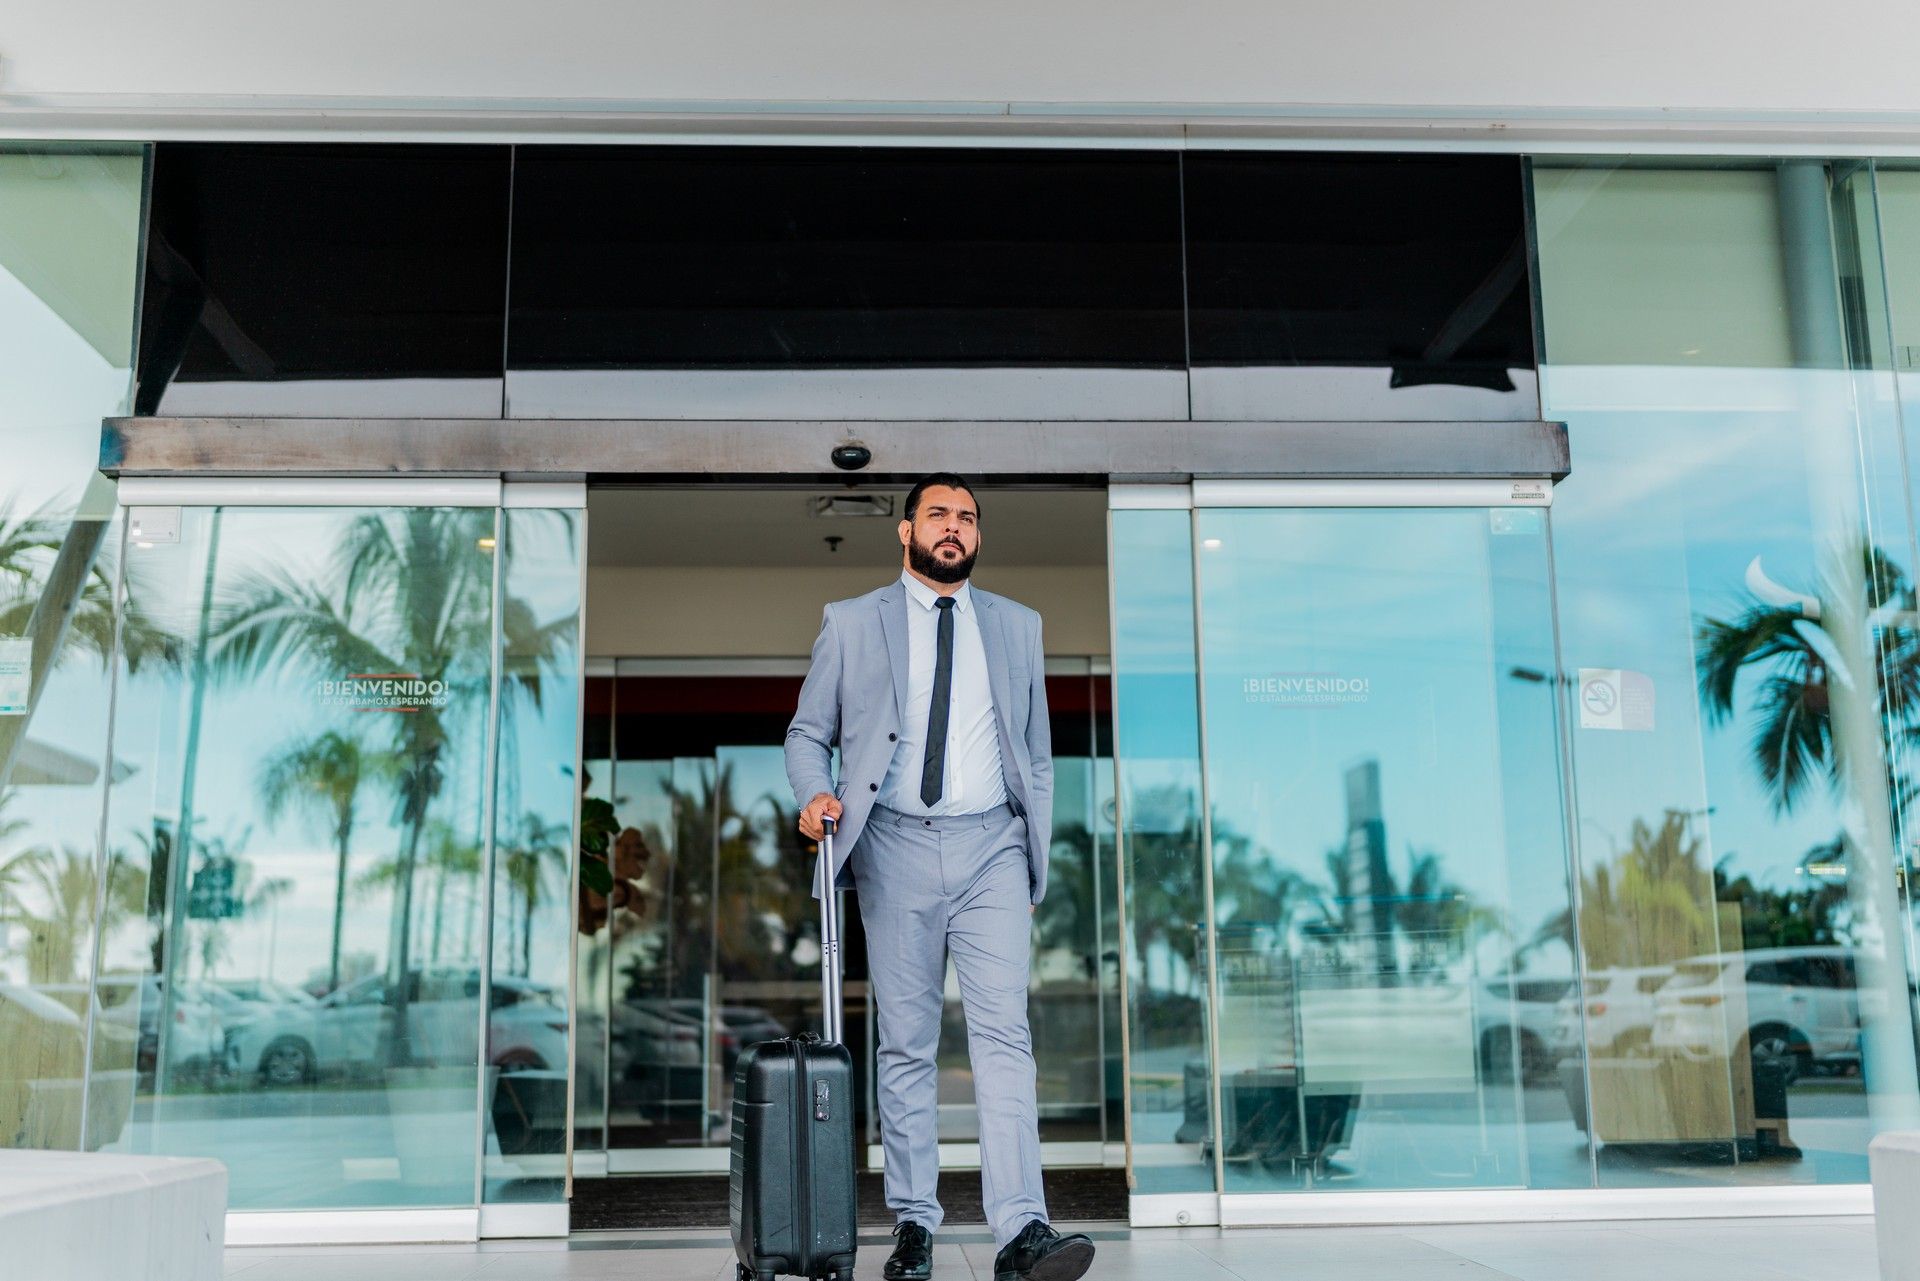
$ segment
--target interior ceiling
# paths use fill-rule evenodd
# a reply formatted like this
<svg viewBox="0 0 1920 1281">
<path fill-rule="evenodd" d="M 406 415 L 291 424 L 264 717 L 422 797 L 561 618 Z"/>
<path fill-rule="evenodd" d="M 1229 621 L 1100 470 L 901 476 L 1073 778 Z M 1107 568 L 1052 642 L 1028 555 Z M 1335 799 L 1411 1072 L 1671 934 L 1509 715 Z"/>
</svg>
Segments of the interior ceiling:
<svg viewBox="0 0 1920 1281">
<path fill-rule="evenodd" d="M 824 568 L 897 564 L 900 556 L 896 530 L 905 489 L 843 486 L 817 489 L 744 489 L 713 487 L 672 489 L 594 489 L 589 492 L 589 561 L 592 566 L 639 567 L 764 566 Z M 982 564 L 1032 566 L 1104 566 L 1106 562 L 1106 493 L 1102 490 L 983 490 L 977 494 L 982 510 Z M 894 516 L 821 517 L 811 514 L 811 503 L 821 496 L 852 493 L 892 495 Z M 842 538 L 836 551 L 826 540 Z"/>
</svg>

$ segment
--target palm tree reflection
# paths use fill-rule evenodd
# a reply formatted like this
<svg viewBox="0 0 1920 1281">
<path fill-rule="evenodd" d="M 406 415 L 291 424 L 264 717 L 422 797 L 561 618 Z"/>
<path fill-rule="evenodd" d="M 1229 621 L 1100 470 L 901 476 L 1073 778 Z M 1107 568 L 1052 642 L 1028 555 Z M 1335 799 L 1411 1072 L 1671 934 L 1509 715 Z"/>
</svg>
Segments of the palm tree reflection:
<svg viewBox="0 0 1920 1281">
<path fill-rule="evenodd" d="M 270 755 L 262 762 L 256 785 L 267 821 L 276 822 L 289 810 L 330 821 L 336 859 L 334 899 L 327 968 L 326 991 L 340 987 L 340 952 L 356 811 L 362 786 L 394 775 L 396 762 L 390 753 L 373 750 L 358 733 L 329 729 L 309 737 L 295 738 Z"/>
<path fill-rule="evenodd" d="M 353 831 L 352 792 L 375 778 L 391 795 L 400 848 L 393 859 L 360 878 L 362 884 L 391 883 L 393 894 L 387 955 L 393 1017 L 388 1056 L 395 1066 L 411 1060 L 409 977 L 418 967 L 414 920 L 422 865 L 435 874 L 428 949 L 439 955 L 445 946 L 449 887 L 471 880 L 478 870 L 477 833 L 456 832 L 447 819 L 434 826 L 456 753 L 476 751 L 485 732 L 480 718 L 493 648 L 493 512 L 459 508 L 416 508 L 359 514 L 343 528 L 326 573 L 305 577 L 280 565 L 244 569 L 221 597 L 209 664 L 215 678 L 248 683 L 274 674 L 333 680 L 361 673 L 402 673 L 444 687 L 449 693 L 379 717 L 385 742 L 368 746 L 337 735 L 289 743 L 276 758 L 287 782 L 300 778 L 333 825 L 337 891 L 341 886 Z M 540 704 L 543 671 L 574 630 L 571 617 L 541 625 L 525 601 L 500 601 L 504 648 L 502 731 L 509 732 L 515 703 Z M 337 941 L 329 965 L 329 982 L 338 980 Z"/>
</svg>

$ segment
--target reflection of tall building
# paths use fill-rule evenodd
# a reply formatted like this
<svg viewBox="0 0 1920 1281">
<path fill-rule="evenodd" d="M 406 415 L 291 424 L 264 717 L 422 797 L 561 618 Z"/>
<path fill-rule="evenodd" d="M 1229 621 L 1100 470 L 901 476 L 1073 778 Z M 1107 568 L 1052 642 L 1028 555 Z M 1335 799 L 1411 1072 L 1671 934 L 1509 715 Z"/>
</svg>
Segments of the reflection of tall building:
<svg viewBox="0 0 1920 1281">
<path fill-rule="evenodd" d="M 1345 774 L 1347 823 L 1346 842 L 1346 876 L 1349 898 L 1347 918 L 1354 940 L 1353 963 L 1368 969 L 1391 969 L 1391 875 L 1388 868 L 1378 760 L 1370 757 L 1350 767 Z"/>
</svg>

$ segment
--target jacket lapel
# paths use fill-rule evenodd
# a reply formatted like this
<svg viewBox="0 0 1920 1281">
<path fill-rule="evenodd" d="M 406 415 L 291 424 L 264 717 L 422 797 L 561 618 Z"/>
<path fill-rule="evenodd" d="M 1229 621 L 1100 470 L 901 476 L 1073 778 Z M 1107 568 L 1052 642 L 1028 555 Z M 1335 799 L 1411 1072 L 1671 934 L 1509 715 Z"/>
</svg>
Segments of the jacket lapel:
<svg viewBox="0 0 1920 1281">
<path fill-rule="evenodd" d="M 1007 666 L 1007 648 L 1002 629 L 1002 621 L 989 596 L 974 588 L 972 594 L 974 606 L 979 613 L 978 621 L 997 720 L 1006 734 L 1012 735 L 1010 688 Z"/>
<path fill-rule="evenodd" d="M 906 704 L 908 700 L 908 635 L 907 604 L 904 587 L 897 582 L 879 598 L 882 630 L 888 655 L 895 696 L 897 721 L 904 725 Z"/>
</svg>

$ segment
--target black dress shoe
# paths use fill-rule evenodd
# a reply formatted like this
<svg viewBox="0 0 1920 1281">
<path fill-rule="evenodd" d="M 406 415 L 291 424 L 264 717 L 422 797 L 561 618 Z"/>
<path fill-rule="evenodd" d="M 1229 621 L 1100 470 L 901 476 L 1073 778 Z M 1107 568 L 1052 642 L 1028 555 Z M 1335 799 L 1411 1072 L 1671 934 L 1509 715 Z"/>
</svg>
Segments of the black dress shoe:
<svg viewBox="0 0 1920 1281">
<path fill-rule="evenodd" d="M 898 1224 L 894 1230 L 897 1244 L 883 1268 L 884 1281 L 928 1281 L 932 1273 L 931 1262 L 932 1235 L 927 1228 L 916 1222 L 906 1221 Z"/>
<path fill-rule="evenodd" d="M 1094 1258 L 1094 1245 L 1088 1236 L 1081 1234 L 1061 1235 L 1043 1220 L 1032 1220 L 1015 1239 L 997 1253 L 994 1266 L 996 1281 L 1078 1281 L 1088 1270 Z"/>
</svg>

